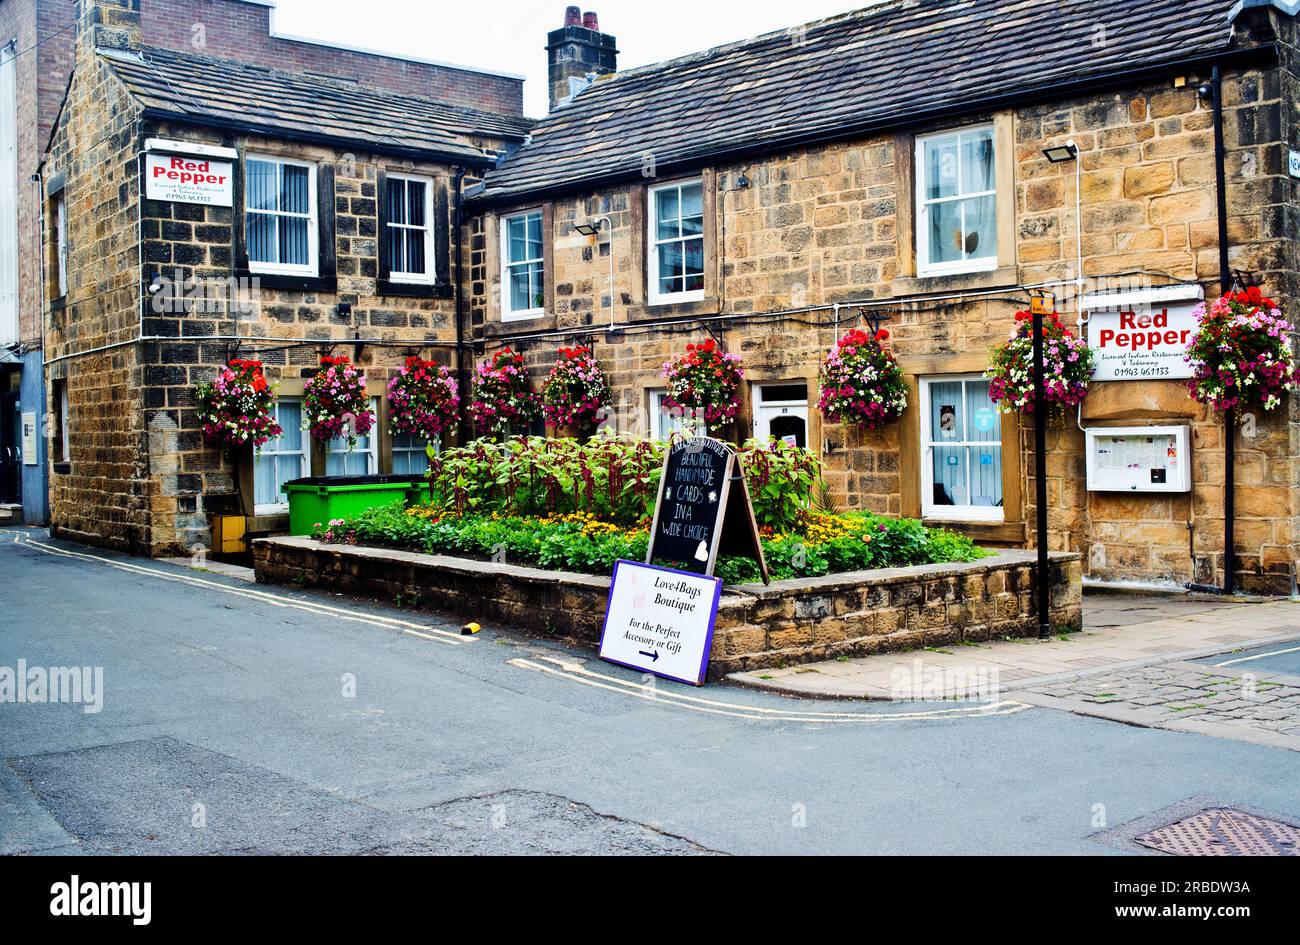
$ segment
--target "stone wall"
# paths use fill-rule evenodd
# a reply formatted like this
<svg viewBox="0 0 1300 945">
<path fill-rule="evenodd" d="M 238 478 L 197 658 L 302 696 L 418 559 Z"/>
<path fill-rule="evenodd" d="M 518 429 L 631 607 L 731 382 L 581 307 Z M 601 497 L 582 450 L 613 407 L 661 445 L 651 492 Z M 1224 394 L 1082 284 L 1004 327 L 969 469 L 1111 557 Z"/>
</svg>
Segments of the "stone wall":
<svg viewBox="0 0 1300 945">
<path fill-rule="evenodd" d="M 469 224 L 471 313 L 483 354 L 509 343 L 524 354 L 535 375 L 545 375 L 560 345 L 589 342 L 614 383 L 617 427 L 644 434 L 648 426 L 648 388 L 662 386 L 658 374 L 665 359 L 712 334 L 744 358 L 749 381 L 809 380 L 809 443 L 820 451 L 833 492 L 845 507 L 916 516 L 921 513 L 918 377 L 985 371 L 989 349 L 1007 339 L 1016 309 L 1027 307 L 1028 286 L 1052 282 L 1064 320 L 1076 320 L 1079 257 L 1086 290 L 1197 281 L 1213 299 L 1219 284 L 1211 107 L 1197 89 L 1210 75 L 1190 73 L 1093 95 L 979 115 L 916 133 L 987 123 L 994 127 L 998 155 L 998 262 L 993 273 L 918 279 L 913 210 L 915 135 L 908 133 L 823 144 L 542 199 L 483 208 Z M 1223 441 L 1221 421 L 1190 399 L 1182 381 L 1096 383 L 1083 420 L 1094 425 L 1191 424 L 1196 484 L 1188 496 L 1120 496 L 1086 492 L 1082 432 L 1072 417 L 1048 432 L 1050 547 L 1085 554 L 1089 573 L 1098 578 L 1166 582 L 1220 582 L 1223 568 Z M 1285 169 L 1285 141 L 1295 139 L 1282 88 L 1294 86 L 1287 62 L 1225 73 L 1230 262 L 1294 306 L 1296 209 Z M 1254 417 L 1238 451 L 1238 587 L 1289 594 L 1299 555 L 1299 415 L 1294 397 L 1289 408 Z M 861 324 L 860 311 L 881 317 L 913 389 L 912 406 L 899 424 L 869 436 L 820 421 L 815 372 L 838 332 Z M 689 304 L 649 306 L 646 293 L 647 189 L 658 181 L 701 176 L 705 208 L 705 298 Z M 535 320 L 502 322 L 500 308 L 500 217 L 539 205 L 545 213 L 546 313 Z M 1032 436 L 1012 417 L 1003 420 L 1005 522 L 956 526 L 981 541 L 1014 546 L 1032 542 Z M 1075 163 L 1050 164 L 1042 149 L 1073 139 L 1080 149 L 1082 215 L 1076 213 Z M 720 434 L 741 440 L 751 434 L 752 404 L 744 403 L 740 423 Z M 573 225 L 610 218 L 598 238 L 579 235 Z M 602 328 L 612 320 L 623 330 L 611 336 Z M 611 250 L 615 288 L 608 289 Z"/>
<path fill-rule="evenodd" d="M 881 570 L 725 588 L 719 604 L 709 671 L 711 680 L 733 672 L 875 653 L 1036 634 L 1035 556 L 1023 551 L 1006 551 L 978 562 Z M 321 544 L 307 537 L 259 539 L 252 543 L 258 582 L 316 588 L 452 614 L 486 623 L 496 621 L 512 629 L 591 644 L 599 643 L 611 579 L 393 550 Z M 1082 624 L 1081 563 L 1078 555 L 1052 554 L 1051 622 L 1055 630 L 1078 630 Z"/>
</svg>

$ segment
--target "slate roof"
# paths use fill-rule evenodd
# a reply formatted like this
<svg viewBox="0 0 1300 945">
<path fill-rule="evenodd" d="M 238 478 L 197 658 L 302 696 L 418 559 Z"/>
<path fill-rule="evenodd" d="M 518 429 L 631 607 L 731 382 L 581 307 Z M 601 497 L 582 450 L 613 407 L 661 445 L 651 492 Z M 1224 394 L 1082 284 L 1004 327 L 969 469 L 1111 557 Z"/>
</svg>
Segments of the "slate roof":
<svg viewBox="0 0 1300 945">
<path fill-rule="evenodd" d="M 154 48 L 142 48 L 140 55 L 107 50 L 99 52 L 132 95 L 151 115 L 262 132 L 269 136 L 368 145 L 379 152 L 481 161 L 486 153 L 473 139 L 485 137 L 521 139 L 533 124 L 531 120 L 461 107 L 413 95 L 401 95 L 323 76 L 286 72 L 259 66 Z"/>
<path fill-rule="evenodd" d="M 535 125 L 531 140 L 486 176 L 481 199 L 509 199 L 535 191 L 639 174 L 644 154 L 651 153 L 660 169 L 767 143 L 778 146 L 921 122 L 925 119 L 1067 82 L 1172 65 L 1226 49 L 1230 37 L 1229 0 L 892 0 L 858 11 L 600 79 Z"/>
</svg>

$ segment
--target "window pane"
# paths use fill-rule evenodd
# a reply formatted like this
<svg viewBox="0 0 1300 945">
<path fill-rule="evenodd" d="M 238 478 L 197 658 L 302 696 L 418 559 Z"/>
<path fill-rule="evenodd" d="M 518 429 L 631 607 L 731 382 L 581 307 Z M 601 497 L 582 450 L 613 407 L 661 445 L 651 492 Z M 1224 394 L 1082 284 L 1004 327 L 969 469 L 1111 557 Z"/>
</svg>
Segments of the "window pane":
<svg viewBox="0 0 1300 945">
<path fill-rule="evenodd" d="M 1001 424 L 997 413 L 989 397 L 989 385 L 987 381 L 968 381 L 965 385 L 965 408 L 963 416 L 967 419 L 966 440 L 978 442 L 1001 442 Z"/>
<path fill-rule="evenodd" d="M 400 224 L 406 222 L 405 199 L 406 192 L 403 181 L 399 179 L 388 179 L 386 183 L 387 197 L 387 213 L 389 222 Z"/>
<path fill-rule="evenodd" d="M 508 262 L 520 262 L 527 258 L 526 220 L 522 217 L 514 217 L 507 221 L 507 255 Z"/>
<path fill-rule="evenodd" d="M 250 160 L 247 164 L 247 198 L 246 205 L 248 209 L 272 210 L 277 209 L 276 194 L 277 165 L 266 161 Z"/>
<path fill-rule="evenodd" d="M 958 158 L 957 139 L 954 137 L 924 142 L 924 160 L 927 200 L 958 195 Z"/>
<path fill-rule="evenodd" d="M 248 253 L 250 261 L 272 263 L 277 262 L 276 218 L 270 215 L 251 212 L 247 216 L 247 235 Z"/>
<path fill-rule="evenodd" d="M 386 238 L 390 272 L 408 272 L 405 252 L 406 242 L 404 236 L 406 232 L 403 228 L 390 226 L 387 231 Z"/>
<path fill-rule="evenodd" d="M 677 187 L 656 192 L 656 201 L 657 239 L 677 239 L 681 235 L 680 220 L 679 193 Z"/>
<path fill-rule="evenodd" d="M 274 446 L 278 452 L 296 452 L 301 453 L 303 449 L 303 432 L 301 428 L 302 416 L 301 402 L 280 400 L 277 405 L 277 418 L 284 432 L 282 436 L 267 443 L 268 447 Z"/>
<path fill-rule="evenodd" d="M 963 385 L 961 381 L 930 383 L 931 440 L 937 443 L 948 442 L 962 442 L 965 438 L 965 431 L 963 397 Z"/>
<path fill-rule="evenodd" d="M 524 311 L 532 307 L 529 301 L 531 297 L 530 284 L 530 268 L 525 265 L 513 267 L 509 270 L 509 307 L 511 311 Z"/>
<path fill-rule="evenodd" d="M 964 135 L 961 140 L 962 193 L 976 193 L 995 189 L 992 133 L 987 131 Z"/>
<path fill-rule="evenodd" d="M 527 215 L 526 223 L 529 259 L 542 259 L 542 216 L 540 212 Z"/>
<path fill-rule="evenodd" d="M 425 256 L 425 231 L 421 229 L 403 229 L 406 239 L 406 252 L 405 256 L 406 264 L 404 272 L 415 274 L 422 274 L 426 273 Z"/>
<path fill-rule="evenodd" d="M 966 257 L 971 258 L 992 257 L 996 252 L 996 198 L 991 195 L 960 202 L 964 208 L 964 228 L 963 245 Z"/>
<path fill-rule="evenodd" d="M 276 466 L 278 457 L 264 452 L 255 457 L 254 481 L 254 499 L 255 505 L 263 505 L 278 504 L 284 501 L 283 497 L 278 494 L 279 483 Z"/>
<path fill-rule="evenodd" d="M 979 507 L 998 507 L 1003 504 L 1002 481 L 1002 451 L 1000 445 L 974 447 L 969 450 L 971 461 L 971 491 L 970 504 Z"/>
<path fill-rule="evenodd" d="M 280 264 L 309 265 L 308 244 L 308 222 L 304 217 L 279 217 Z"/>
<path fill-rule="evenodd" d="M 418 181 L 406 181 L 408 196 L 407 207 L 408 213 L 406 222 L 413 226 L 420 227 L 425 227 L 425 183 Z"/>
<path fill-rule="evenodd" d="M 682 187 L 681 194 L 682 235 L 701 235 L 703 231 L 702 185 L 697 184 Z"/>
<path fill-rule="evenodd" d="M 933 479 L 934 487 L 933 504 L 963 506 L 969 505 L 967 483 L 967 459 L 968 449 L 964 447 L 934 447 L 934 468 Z"/>
<path fill-rule="evenodd" d="M 283 165 L 281 169 L 282 175 L 280 209 L 286 212 L 305 214 L 309 212 L 308 182 L 309 176 L 309 168 L 293 165 Z"/>
<path fill-rule="evenodd" d="M 703 289 L 703 275 L 704 253 L 703 238 L 686 241 L 682 245 L 684 252 L 683 257 L 684 291 L 695 291 Z"/>
<path fill-rule="evenodd" d="M 929 230 L 929 262 L 934 263 L 943 263 L 963 260 L 962 248 L 965 242 L 962 226 L 962 201 L 945 202 L 929 206 L 930 225 Z"/>
</svg>

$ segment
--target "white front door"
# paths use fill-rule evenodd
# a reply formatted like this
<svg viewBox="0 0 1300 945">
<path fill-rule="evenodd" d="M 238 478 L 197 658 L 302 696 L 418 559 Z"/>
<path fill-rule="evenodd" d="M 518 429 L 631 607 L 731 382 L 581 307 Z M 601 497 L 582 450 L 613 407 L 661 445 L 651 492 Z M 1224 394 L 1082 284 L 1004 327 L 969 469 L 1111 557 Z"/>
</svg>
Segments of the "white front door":
<svg viewBox="0 0 1300 945">
<path fill-rule="evenodd" d="M 754 386 L 754 436 L 765 442 L 769 436 L 804 449 L 808 448 L 808 403 L 807 382 L 760 384 Z"/>
</svg>

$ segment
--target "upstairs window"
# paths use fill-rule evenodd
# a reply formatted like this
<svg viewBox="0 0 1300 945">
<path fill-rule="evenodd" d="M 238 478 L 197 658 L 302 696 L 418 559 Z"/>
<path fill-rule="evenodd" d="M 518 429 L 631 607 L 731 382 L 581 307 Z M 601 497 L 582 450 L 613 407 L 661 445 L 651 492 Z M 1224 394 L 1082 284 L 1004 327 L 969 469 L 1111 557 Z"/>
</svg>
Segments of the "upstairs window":
<svg viewBox="0 0 1300 945">
<path fill-rule="evenodd" d="M 990 126 L 918 138 L 917 143 L 917 272 L 921 277 L 994 270 L 997 266 L 996 173 L 993 130 Z"/>
<path fill-rule="evenodd" d="M 530 318 L 542 315 L 545 308 L 543 226 L 543 215 L 541 209 L 506 216 L 502 222 L 502 320 Z"/>
<path fill-rule="evenodd" d="M 251 157 L 246 162 L 245 206 L 247 251 L 250 268 L 253 272 L 314 276 L 318 274 L 318 217 L 316 191 L 316 167 L 308 163 L 279 158 Z"/>
<path fill-rule="evenodd" d="M 67 203 L 64 195 L 61 191 L 54 199 L 54 212 L 56 257 L 56 278 L 55 282 L 56 298 L 62 298 L 67 295 L 68 287 L 68 232 Z"/>
<path fill-rule="evenodd" d="M 389 174 L 385 180 L 386 221 L 385 234 L 389 276 L 394 281 L 417 283 L 432 283 L 434 279 L 433 213 L 431 205 L 432 183 L 428 178 Z"/>
<path fill-rule="evenodd" d="M 648 264 L 649 297 L 652 304 L 697 301 L 704 296 L 704 222 L 702 181 L 696 180 L 662 185 L 652 188 L 649 193 L 650 221 Z"/>
</svg>

